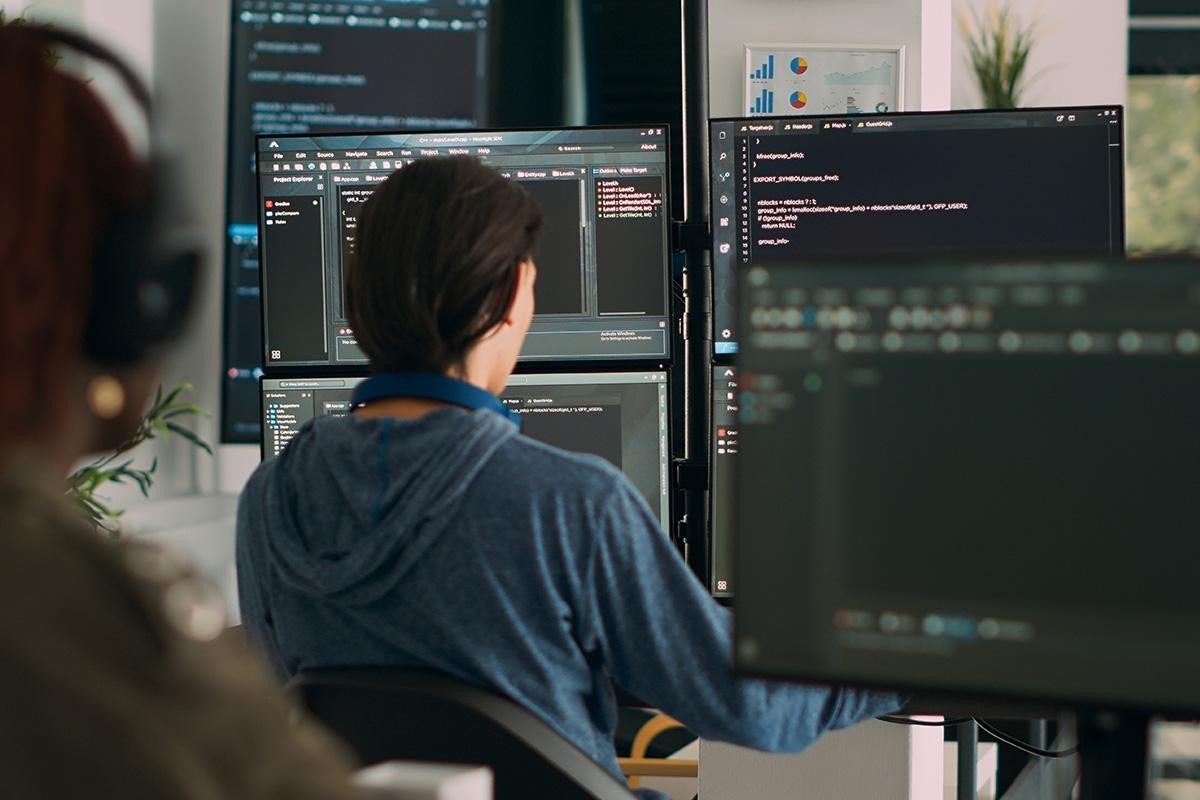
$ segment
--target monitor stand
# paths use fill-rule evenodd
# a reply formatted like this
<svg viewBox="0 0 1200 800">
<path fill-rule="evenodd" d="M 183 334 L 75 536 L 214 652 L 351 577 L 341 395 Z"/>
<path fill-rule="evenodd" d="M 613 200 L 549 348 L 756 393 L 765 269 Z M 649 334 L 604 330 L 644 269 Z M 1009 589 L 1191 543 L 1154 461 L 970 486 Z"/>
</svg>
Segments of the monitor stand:
<svg viewBox="0 0 1200 800">
<path fill-rule="evenodd" d="M 1150 716 L 1146 714 L 1080 710 L 1076 717 L 1080 763 L 1080 800 L 1131 800 L 1148 797 L 1148 749 Z"/>
</svg>

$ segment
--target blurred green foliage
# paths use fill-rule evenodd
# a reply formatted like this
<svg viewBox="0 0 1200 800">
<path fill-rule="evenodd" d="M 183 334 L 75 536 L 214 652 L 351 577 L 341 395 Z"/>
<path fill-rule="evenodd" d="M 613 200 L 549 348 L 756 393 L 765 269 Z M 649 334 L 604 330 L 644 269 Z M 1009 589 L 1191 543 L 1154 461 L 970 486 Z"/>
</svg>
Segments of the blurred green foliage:
<svg viewBox="0 0 1200 800">
<path fill-rule="evenodd" d="M 957 15 L 960 33 L 966 43 L 969 62 L 979 90 L 983 109 L 1012 109 L 1022 106 L 1022 96 L 1032 79 L 1026 75 L 1029 58 L 1036 39 L 1037 27 L 1035 23 L 1023 23 L 1008 4 L 998 4 L 993 0 L 989 0 L 984 10 L 971 5 Z"/>
<path fill-rule="evenodd" d="M 1126 121 L 1127 183 L 1127 250 L 1138 255 L 1169 252 L 1188 252 L 1200 255 L 1200 75 L 1167 76 L 1133 76 L 1129 81 Z"/>
<path fill-rule="evenodd" d="M 24 25 L 30 21 L 25 18 L 25 11 L 14 17 L 10 18 L 6 16 L 6 12 L 3 6 L 0 6 L 0 26 L 9 25 L 15 26 Z M 61 60 L 61 55 L 53 48 L 47 48 L 45 49 L 47 63 L 52 67 L 57 65 Z"/>
<path fill-rule="evenodd" d="M 164 394 L 163 387 L 159 387 L 152 403 L 145 413 L 136 431 L 124 442 L 113 451 L 79 468 L 68 477 L 67 494 L 77 502 L 93 526 L 98 530 L 115 536 L 119 533 L 118 519 L 124 512 L 111 506 L 97 492 L 109 484 L 135 484 L 144 497 L 148 497 L 155 478 L 157 458 L 147 467 L 138 467 L 128 454 L 144 442 L 176 435 L 212 456 L 212 448 L 181 423 L 187 417 L 207 416 L 199 406 L 181 400 L 181 396 L 191 391 L 192 385 L 184 383 Z"/>
</svg>

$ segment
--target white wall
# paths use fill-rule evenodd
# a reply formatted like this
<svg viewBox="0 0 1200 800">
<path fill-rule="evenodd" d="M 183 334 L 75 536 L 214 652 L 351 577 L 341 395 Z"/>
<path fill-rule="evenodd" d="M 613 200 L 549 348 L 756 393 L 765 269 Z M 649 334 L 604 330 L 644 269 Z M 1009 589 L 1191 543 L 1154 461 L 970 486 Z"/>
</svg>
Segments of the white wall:
<svg viewBox="0 0 1200 800">
<path fill-rule="evenodd" d="M 219 437 L 224 210 L 225 198 L 226 106 L 229 28 L 228 3 L 208 0 L 156 0 L 153 35 L 156 58 L 156 87 L 160 100 L 161 129 L 170 149 L 178 155 L 190 210 L 207 251 L 203 287 L 188 336 L 166 362 L 166 379 L 173 383 L 188 381 L 197 388 L 192 398 L 212 415 L 196 424 L 197 432 L 215 446 Z M 220 449 L 215 459 L 192 450 L 195 466 L 195 488 L 205 493 L 216 487 L 221 455 Z"/>
<path fill-rule="evenodd" d="M 1126 96 L 1128 41 L 1128 0 L 1007 0 L 1021 21 L 1037 21 L 1039 32 L 1036 45 L 1031 53 L 1028 74 L 1040 76 L 1031 84 L 1022 104 L 1028 106 L 1123 104 Z M 954 108 L 974 108 L 979 106 L 979 98 L 967 59 L 965 46 L 956 21 L 954 33 L 952 99 Z M 955 15 L 986 9 L 988 0 L 952 0 Z"/>
<path fill-rule="evenodd" d="M 153 45 L 152 40 L 153 0 L 0 0 L 0 6 L 11 16 L 22 14 L 30 20 L 82 32 L 112 47 L 147 83 L 153 80 Z M 92 82 L 92 86 L 107 101 L 137 148 L 144 148 L 146 141 L 146 128 L 142 113 L 124 89 L 121 81 L 106 68 L 88 62 L 80 68 Z M 62 53 L 69 68 L 78 69 L 81 60 L 69 51 Z"/>
<path fill-rule="evenodd" d="M 82 12 L 82 27 L 90 36 L 108 44 L 153 88 L 154 80 L 154 48 L 153 44 L 154 0 L 81 0 Z M 119 120 L 124 124 L 132 142 L 142 152 L 148 145 L 148 132 L 141 109 L 128 94 L 119 78 L 106 68 L 89 68 L 92 79 L 92 87 L 106 99 Z"/>
<path fill-rule="evenodd" d="M 919 109 L 929 111 L 947 110 L 951 108 L 953 23 L 952 10 L 952 0 L 922 0 L 922 41 L 920 53 L 921 63 L 920 79 L 922 86 Z"/>
<path fill-rule="evenodd" d="M 26 18 L 40 22 L 58 24 L 73 27 L 81 27 L 86 0 L 38 0 L 31 2 L 24 0 L 3 0 L 0 4 L 9 18 L 24 14 Z"/>
<path fill-rule="evenodd" d="M 710 60 L 710 111 L 713 116 L 737 116 L 741 114 L 744 64 L 743 43 L 756 42 L 851 43 L 858 44 L 902 44 L 906 46 L 906 71 L 905 94 L 906 110 L 946 108 L 949 99 L 950 11 L 949 0 L 709 0 Z"/>
</svg>

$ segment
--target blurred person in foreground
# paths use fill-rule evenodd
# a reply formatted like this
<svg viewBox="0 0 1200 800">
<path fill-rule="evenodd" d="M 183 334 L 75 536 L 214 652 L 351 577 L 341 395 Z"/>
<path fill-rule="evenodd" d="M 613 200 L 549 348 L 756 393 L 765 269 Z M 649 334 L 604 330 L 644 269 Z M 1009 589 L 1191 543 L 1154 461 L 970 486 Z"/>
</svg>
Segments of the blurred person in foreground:
<svg viewBox="0 0 1200 800">
<path fill-rule="evenodd" d="M 6 797 L 245 798 L 332 798 L 352 796 L 344 755 L 318 732 L 290 726 L 285 708 L 256 660 L 226 633 L 219 597 L 178 560 L 147 545 L 116 545 L 96 532 L 64 492 L 64 474 L 85 454 L 111 448 L 132 434 L 156 380 L 155 346 L 141 352 L 132 318 L 112 319 L 112 309 L 145 310 L 165 302 L 163 287 L 127 274 L 148 257 L 132 212 L 156 202 L 156 171 L 134 152 L 113 118 L 86 83 L 48 64 L 47 53 L 65 47 L 109 58 L 101 48 L 30 25 L 0 27 L 0 150 L 7 166 L 0 187 L 0 454 L 0 794 Z M 145 325 L 166 343 L 182 325 L 176 318 Z M 145 89 L 127 74 L 131 92 L 148 102 Z M 115 296 L 123 289 L 145 297 Z"/>
</svg>

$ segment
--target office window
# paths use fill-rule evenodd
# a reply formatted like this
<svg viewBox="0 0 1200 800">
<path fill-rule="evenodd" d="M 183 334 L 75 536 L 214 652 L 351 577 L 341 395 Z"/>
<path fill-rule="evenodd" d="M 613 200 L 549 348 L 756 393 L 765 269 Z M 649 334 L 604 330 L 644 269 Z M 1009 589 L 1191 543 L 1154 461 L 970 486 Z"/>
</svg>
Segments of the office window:
<svg viewBox="0 0 1200 800">
<path fill-rule="evenodd" d="M 1181 252 L 1200 253 L 1200 0 L 1132 0 L 1129 47 L 1129 79 L 1126 122 L 1127 174 L 1127 240 L 1130 253 Z"/>
<path fill-rule="evenodd" d="M 1133 253 L 1187 250 L 1200 253 L 1200 75 L 1131 76 L 1128 93 L 1127 135 L 1128 163 L 1128 249 Z"/>
</svg>

